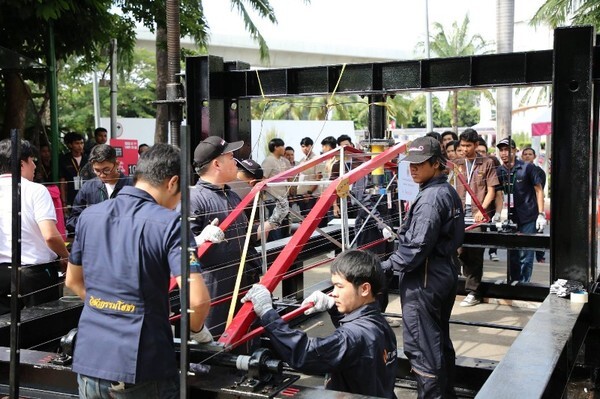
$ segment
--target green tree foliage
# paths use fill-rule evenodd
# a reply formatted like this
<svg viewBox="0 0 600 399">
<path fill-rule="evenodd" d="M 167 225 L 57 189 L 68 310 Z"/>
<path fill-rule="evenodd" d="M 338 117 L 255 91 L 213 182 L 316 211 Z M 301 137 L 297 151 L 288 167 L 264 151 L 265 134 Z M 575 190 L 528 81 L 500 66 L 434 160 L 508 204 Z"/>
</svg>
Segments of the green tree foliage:
<svg viewBox="0 0 600 399">
<path fill-rule="evenodd" d="M 550 26 L 553 29 L 560 26 L 571 25 L 593 25 L 597 31 L 600 27 L 600 0 L 547 0 L 538 10 L 532 19 L 531 24 L 535 26 L 543 24 Z"/>
<path fill-rule="evenodd" d="M 61 66 L 59 73 L 59 126 L 62 131 L 77 131 L 83 133 L 91 134 L 94 130 L 93 95 L 92 74 L 79 71 L 77 57 L 73 57 Z M 133 55 L 130 69 L 119 74 L 117 114 L 122 117 L 143 118 L 155 118 L 156 108 L 152 102 L 155 98 L 155 62 L 153 54 L 143 49 L 136 49 Z M 110 89 L 106 87 L 99 87 L 99 94 L 101 115 L 106 116 L 110 115 Z M 107 64 L 98 64 L 100 70 L 105 68 Z"/>
<path fill-rule="evenodd" d="M 0 45 L 35 60 L 46 60 L 49 44 L 49 31 L 52 24 L 55 41 L 55 51 L 57 60 L 65 60 L 71 56 L 77 56 L 81 66 L 94 64 L 103 58 L 103 50 L 108 44 L 111 38 L 117 38 L 122 54 L 131 54 L 135 41 L 133 21 L 111 12 L 112 0 L 0 0 Z M 24 111 L 32 90 L 29 86 L 31 78 L 40 83 L 45 83 L 45 74 L 20 73 L 13 71 L 3 73 L 4 88 L 6 92 L 6 100 L 4 110 L 4 136 L 10 128 L 24 129 L 27 116 Z"/>
<path fill-rule="evenodd" d="M 470 20 L 467 14 L 460 25 L 456 22 L 453 23 L 451 31 L 447 33 L 443 25 L 437 22 L 433 23 L 433 33 L 430 39 L 430 50 L 435 56 L 444 58 L 468 56 L 479 54 L 485 54 L 490 52 L 490 43 L 486 42 L 479 34 L 469 35 L 469 26 Z M 459 125 L 459 90 L 451 90 L 449 99 L 452 113 L 451 125 L 455 130 Z M 424 43 L 422 42 L 417 45 L 417 51 L 423 53 Z"/>
</svg>

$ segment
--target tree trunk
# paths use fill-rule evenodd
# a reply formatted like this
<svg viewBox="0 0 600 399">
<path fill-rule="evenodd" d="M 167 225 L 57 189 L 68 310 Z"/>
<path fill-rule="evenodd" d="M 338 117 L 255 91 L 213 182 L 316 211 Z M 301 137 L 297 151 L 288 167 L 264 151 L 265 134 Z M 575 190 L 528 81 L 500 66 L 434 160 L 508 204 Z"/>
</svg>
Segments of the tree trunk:
<svg viewBox="0 0 600 399">
<path fill-rule="evenodd" d="M 497 53 L 507 53 L 513 51 L 514 29 L 514 0 L 497 0 Z M 496 142 L 506 137 L 511 134 L 512 126 L 512 88 L 497 88 L 497 115 Z M 490 145 L 493 143 L 487 143 Z"/>
<path fill-rule="evenodd" d="M 28 95 L 27 88 L 17 72 L 5 72 L 4 77 L 6 96 L 6 103 L 4 121 L 4 127 L 2 133 L 2 138 L 9 138 L 11 129 L 19 129 L 21 137 L 23 137 L 25 125 L 27 107 Z"/>
<path fill-rule="evenodd" d="M 156 89 L 156 94 L 157 100 L 166 100 L 166 88 L 168 76 L 167 37 L 166 27 L 158 27 L 156 31 L 156 70 L 157 74 Z M 168 107 L 164 104 L 157 105 L 155 132 L 154 143 L 166 143 L 168 135 Z"/>
</svg>

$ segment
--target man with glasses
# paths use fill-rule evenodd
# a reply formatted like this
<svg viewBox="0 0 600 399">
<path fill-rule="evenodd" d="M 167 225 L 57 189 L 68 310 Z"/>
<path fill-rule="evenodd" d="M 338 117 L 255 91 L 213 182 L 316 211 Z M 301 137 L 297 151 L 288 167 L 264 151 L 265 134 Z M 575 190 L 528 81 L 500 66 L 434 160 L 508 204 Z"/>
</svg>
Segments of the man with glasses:
<svg viewBox="0 0 600 399">
<path fill-rule="evenodd" d="M 94 147 L 90 154 L 89 162 L 96 177 L 85 182 L 75 198 L 71 212 L 67 222 L 67 229 L 69 233 L 73 234 L 80 214 L 87 207 L 115 197 L 123 187 L 133 185 L 131 177 L 126 176 L 120 171 L 115 149 L 109 145 L 105 144 L 99 144 Z"/>
</svg>

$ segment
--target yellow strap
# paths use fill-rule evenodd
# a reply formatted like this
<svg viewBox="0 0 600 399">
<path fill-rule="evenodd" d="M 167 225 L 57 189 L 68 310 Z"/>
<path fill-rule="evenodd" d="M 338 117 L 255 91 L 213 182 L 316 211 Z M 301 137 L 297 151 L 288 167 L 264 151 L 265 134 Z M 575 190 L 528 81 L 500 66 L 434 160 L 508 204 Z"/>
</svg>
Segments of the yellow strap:
<svg viewBox="0 0 600 399">
<path fill-rule="evenodd" d="M 329 107 L 334 106 L 333 101 L 333 99 L 340 83 L 346 67 L 346 63 L 344 63 L 343 65 L 342 63 L 342 68 L 340 74 L 333 91 L 329 99 L 329 103 L 326 105 Z"/>
<path fill-rule="evenodd" d="M 247 231 L 243 250 L 241 256 L 238 272 L 236 279 L 226 325 L 226 328 L 229 327 L 234 315 L 241 283 L 242 276 L 244 271 L 244 267 L 247 253 L 250 241 L 250 237 L 252 233 L 252 229 L 254 220 L 259 197 L 261 191 L 258 191 L 254 199 L 253 205 Z"/>
<path fill-rule="evenodd" d="M 262 85 L 262 83 L 260 78 L 258 69 L 255 69 L 258 82 L 261 95 L 262 99 L 265 99 L 265 96 L 264 91 Z"/>
</svg>

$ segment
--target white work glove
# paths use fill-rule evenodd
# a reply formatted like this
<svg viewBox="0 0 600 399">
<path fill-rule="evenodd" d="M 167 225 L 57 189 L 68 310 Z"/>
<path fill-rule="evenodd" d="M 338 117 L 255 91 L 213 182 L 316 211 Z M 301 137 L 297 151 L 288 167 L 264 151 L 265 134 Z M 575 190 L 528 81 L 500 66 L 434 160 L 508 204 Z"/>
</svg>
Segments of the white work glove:
<svg viewBox="0 0 600 399">
<path fill-rule="evenodd" d="M 224 236 L 224 232 L 218 227 L 219 221 L 217 217 L 212 222 L 203 229 L 199 235 L 195 237 L 195 239 L 197 246 L 201 245 L 205 242 L 209 241 L 213 243 L 219 243 L 225 240 Z"/>
<path fill-rule="evenodd" d="M 195 333 L 193 332 L 190 333 L 190 339 L 195 341 L 199 343 L 208 343 L 213 341 L 213 337 L 208 328 L 207 328 L 205 324 L 200 331 Z"/>
<path fill-rule="evenodd" d="M 314 313 L 326 311 L 330 309 L 334 306 L 335 302 L 334 298 L 320 291 L 316 291 L 309 295 L 302 303 L 302 307 L 313 301 L 314 306 L 308 309 L 304 313 L 305 315 L 309 315 Z"/>
<path fill-rule="evenodd" d="M 546 228 L 547 222 L 547 221 L 544 213 L 539 213 L 539 214 L 536 221 L 536 228 L 538 232 L 539 233 L 543 233 L 545 226 Z"/>
<path fill-rule="evenodd" d="M 257 315 L 260 318 L 270 310 L 273 309 L 271 294 L 266 287 L 260 284 L 254 284 L 251 288 L 241 300 L 242 304 L 246 302 L 251 301 L 254 307 L 254 311 Z"/>
<path fill-rule="evenodd" d="M 390 242 L 394 241 L 397 237 L 397 236 L 394 232 L 390 227 L 387 226 L 383 228 L 382 231 L 383 238 Z"/>
<path fill-rule="evenodd" d="M 496 213 L 493 217 L 491 221 L 491 222 L 495 224 L 496 228 L 499 230 L 503 229 L 502 228 L 501 214 L 500 213 Z"/>
</svg>

